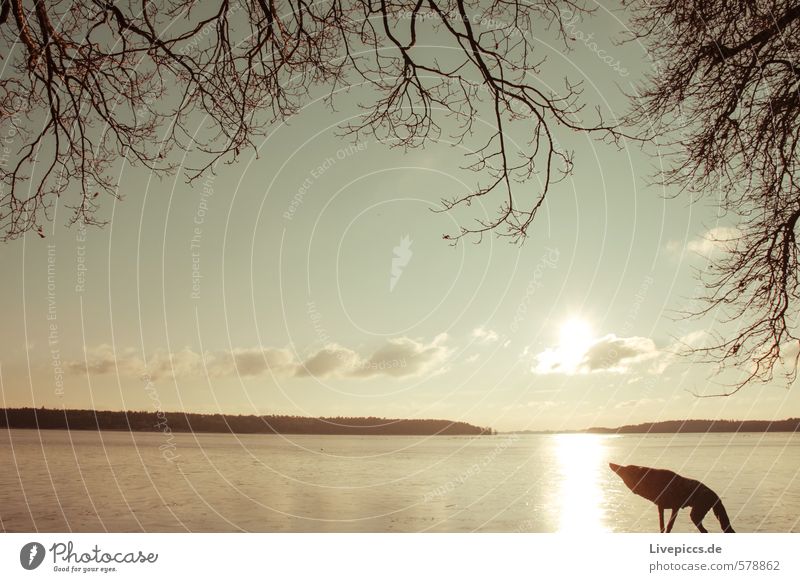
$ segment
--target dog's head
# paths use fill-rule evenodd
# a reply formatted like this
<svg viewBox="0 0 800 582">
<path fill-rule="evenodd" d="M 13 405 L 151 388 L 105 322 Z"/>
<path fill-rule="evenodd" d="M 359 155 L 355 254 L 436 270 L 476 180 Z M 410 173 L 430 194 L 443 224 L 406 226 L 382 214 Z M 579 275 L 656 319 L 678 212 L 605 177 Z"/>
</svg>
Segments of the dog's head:
<svg viewBox="0 0 800 582">
<path fill-rule="evenodd" d="M 615 472 L 632 491 L 636 492 L 638 487 L 645 478 L 651 469 L 645 467 L 633 465 L 622 466 L 612 463 L 608 463 L 611 470 Z"/>
</svg>

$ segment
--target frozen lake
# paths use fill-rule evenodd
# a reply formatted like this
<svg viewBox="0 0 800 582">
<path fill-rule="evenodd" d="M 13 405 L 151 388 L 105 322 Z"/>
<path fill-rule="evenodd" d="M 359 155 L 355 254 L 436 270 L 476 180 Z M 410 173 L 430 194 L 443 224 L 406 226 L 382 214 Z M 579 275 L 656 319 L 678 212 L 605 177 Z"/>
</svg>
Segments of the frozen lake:
<svg viewBox="0 0 800 582">
<path fill-rule="evenodd" d="M 0 525 L 4 531 L 368 531 L 458 531 L 542 532 L 573 531 L 658 532 L 656 506 L 630 493 L 619 478 L 608 469 L 608 462 L 667 468 L 704 482 L 721 496 L 737 532 L 800 532 L 800 436 L 786 433 L 694 435 L 505 435 L 474 437 L 384 437 L 175 434 L 168 449 L 162 433 L 2 430 L 0 434 Z M 679 514 L 674 531 L 695 532 L 686 509 Z M 703 522 L 711 532 L 719 531 L 719 525 L 710 513 Z"/>
</svg>

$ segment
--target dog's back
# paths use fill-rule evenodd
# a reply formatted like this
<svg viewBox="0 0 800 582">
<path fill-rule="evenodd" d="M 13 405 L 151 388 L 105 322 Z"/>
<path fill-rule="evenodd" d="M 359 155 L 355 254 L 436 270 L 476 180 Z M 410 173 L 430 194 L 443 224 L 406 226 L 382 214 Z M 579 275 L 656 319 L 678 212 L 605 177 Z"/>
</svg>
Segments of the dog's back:
<svg viewBox="0 0 800 582">
<path fill-rule="evenodd" d="M 633 465 L 624 466 L 612 465 L 612 469 L 619 475 L 632 492 L 649 500 L 661 507 L 672 509 L 678 509 L 699 503 L 705 505 L 710 508 L 718 498 L 708 487 L 696 480 L 687 478 L 665 469 L 658 469 Z"/>
</svg>

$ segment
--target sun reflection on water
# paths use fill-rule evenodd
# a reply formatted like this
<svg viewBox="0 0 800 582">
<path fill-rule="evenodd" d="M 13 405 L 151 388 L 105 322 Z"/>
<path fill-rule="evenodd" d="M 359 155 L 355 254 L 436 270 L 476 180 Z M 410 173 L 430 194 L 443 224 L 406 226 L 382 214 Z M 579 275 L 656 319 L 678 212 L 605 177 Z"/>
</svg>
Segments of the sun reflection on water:
<svg viewBox="0 0 800 582">
<path fill-rule="evenodd" d="M 602 508 L 603 494 L 600 484 L 601 470 L 604 464 L 605 437 L 601 435 L 579 434 L 554 435 L 559 478 L 556 494 L 556 503 L 559 507 L 559 517 L 558 532 L 599 532 L 610 531 L 606 525 Z"/>
</svg>

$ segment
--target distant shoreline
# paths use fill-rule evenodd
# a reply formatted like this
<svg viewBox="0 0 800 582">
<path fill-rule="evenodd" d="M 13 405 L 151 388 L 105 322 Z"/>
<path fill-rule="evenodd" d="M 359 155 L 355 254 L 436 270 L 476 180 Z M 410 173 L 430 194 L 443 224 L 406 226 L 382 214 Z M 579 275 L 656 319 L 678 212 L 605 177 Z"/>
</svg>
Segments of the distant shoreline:
<svg viewBox="0 0 800 582">
<path fill-rule="evenodd" d="M 398 419 L 371 417 L 307 417 L 283 415 L 232 415 L 153 411 L 98 411 L 86 409 L 0 408 L 0 429 L 74 430 L 136 432 L 246 434 L 339 435 L 364 436 L 470 436 L 508 434 L 696 434 L 719 433 L 800 433 L 800 417 L 776 421 L 762 420 L 674 420 L 611 427 L 594 427 L 577 430 L 524 430 L 499 432 L 489 427 L 482 427 L 463 422 L 440 419 Z"/>
<path fill-rule="evenodd" d="M 99 411 L 82 409 L 6 408 L 0 410 L 0 429 L 76 430 L 178 433 L 267 434 L 376 436 L 384 435 L 399 436 L 472 436 L 497 434 L 492 428 L 475 426 L 464 422 L 439 419 L 392 419 L 372 417 L 308 417 L 281 415 L 232 415 L 153 411 Z"/>
<path fill-rule="evenodd" d="M 759 420 L 675 420 L 627 425 L 613 428 L 595 427 L 580 430 L 550 431 L 511 431 L 506 434 L 695 434 L 718 433 L 753 433 L 786 432 L 795 433 L 800 432 L 800 418 L 791 418 L 777 421 Z"/>
</svg>

